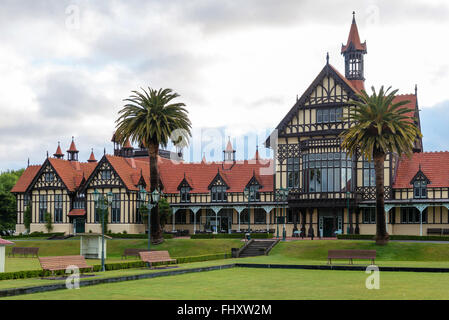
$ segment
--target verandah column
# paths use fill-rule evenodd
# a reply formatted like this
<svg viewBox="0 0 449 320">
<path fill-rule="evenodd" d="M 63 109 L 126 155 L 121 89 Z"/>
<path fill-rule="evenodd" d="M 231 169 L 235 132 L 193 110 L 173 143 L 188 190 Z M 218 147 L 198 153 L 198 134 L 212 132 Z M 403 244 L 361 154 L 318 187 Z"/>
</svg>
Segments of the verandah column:
<svg viewBox="0 0 449 320">
<path fill-rule="evenodd" d="M 313 210 L 312 208 L 308 208 L 308 209 L 310 216 L 308 236 L 312 238 L 313 238 L 314 234 L 313 225 Z"/>
<path fill-rule="evenodd" d="M 420 213 L 420 236 L 424 235 L 423 234 L 423 221 L 422 217 L 423 211 L 430 205 L 426 204 L 417 204 L 413 206 L 418 209 Z"/>
<path fill-rule="evenodd" d="M 224 207 L 220 206 L 211 206 L 211 208 L 215 213 L 216 218 L 215 221 L 215 228 L 216 226 L 214 234 L 217 234 L 218 232 L 218 212 Z"/>
<path fill-rule="evenodd" d="M 302 208 L 300 211 L 301 219 L 302 223 L 301 232 L 304 238 L 306 235 L 306 216 L 307 212 L 305 208 Z"/>
<path fill-rule="evenodd" d="M 267 216 L 266 215 L 266 220 L 267 234 L 269 231 L 269 215 L 272 209 L 276 207 L 272 206 L 262 206 L 262 207 L 265 211 Z"/>
<path fill-rule="evenodd" d="M 197 212 L 202 208 L 198 206 L 192 206 L 194 207 L 189 207 L 189 209 L 193 212 L 194 216 L 194 234 L 196 234 L 196 216 Z"/>
<path fill-rule="evenodd" d="M 234 206 L 234 209 L 237 211 L 238 215 L 238 230 L 240 233 L 241 227 L 240 229 L 241 223 L 241 212 L 247 207 L 243 206 Z"/>
</svg>

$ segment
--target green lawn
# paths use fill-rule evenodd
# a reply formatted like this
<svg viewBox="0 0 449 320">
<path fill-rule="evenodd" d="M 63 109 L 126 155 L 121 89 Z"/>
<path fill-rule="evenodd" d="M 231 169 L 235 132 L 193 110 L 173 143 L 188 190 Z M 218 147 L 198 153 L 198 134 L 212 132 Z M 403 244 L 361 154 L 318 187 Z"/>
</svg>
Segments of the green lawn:
<svg viewBox="0 0 449 320">
<path fill-rule="evenodd" d="M 267 256 L 239 259 L 242 262 L 281 264 L 327 264 L 327 251 L 331 249 L 373 249 L 377 250 L 376 264 L 383 266 L 438 267 L 449 267 L 449 244 L 397 242 L 391 242 L 386 246 L 376 246 L 373 241 L 353 240 L 328 240 L 324 241 L 310 240 L 299 241 L 279 242 Z M 196 256 L 226 252 L 230 252 L 232 247 L 242 247 L 245 242 L 235 239 L 197 239 L 193 240 L 187 239 L 168 239 L 163 244 L 152 247 L 157 250 L 168 250 L 173 257 Z M 79 241 L 73 240 L 44 240 L 40 241 L 17 241 L 16 246 L 40 247 L 40 256 L 79 254 Z M 145 248 L 148 241 L 141 239 L 119 239 L 108 241 L 108 253 L 107 262 L 112 263 L 121 261 L 121 254 L 125 248 Z M 6 272 L 25 270 L 31 270 L 40 269 L 39 261 L 35 258 L 6 258 Z M 100 264 L 100 260 L 87 260 L 90 265 Z M 354 261 L 358 264 L 367 265 L 370 261 Z M 336 264 L 348 264 L 345 260 L 332 262 Z M 7 254 L 11 248 L 7 247 Z"/>
<path fill-rule="evenodd" d="M 85 287 L 78 290 L 65 290 L 12 297 L 10 299 L 56 299 L 60 300 L 81 299 L 119 299 L 162 299 L 173 300 L 182 299 L 205 300 L 216 299 L 242 300 L 251 299 L 259 300 L 268 299 L 408 299 L 449 299 L 449 278 L 446 274 L 430 273 L 420 273 L 380 272 L 380 290 L 368 290 L 365 286 L 365 282 L 368 275 L 361 271 L 336 271 L 257 269 L 236 268 L 231 269 L 173 276 Z"/>
<path fill-rule="evenodd" d="M 164 241 L 161 245 L 152 246 L 152 249 L 159 250 L 168 250 L 171 256 L 175 258 L 181 257 L 207 255 L 212 254 L 230 252 L 232 247 L 240 247 L 244 244 L 241 240 L 235 239 L 203 239 L 205 240 L 198 239 L 194 240 L 186 239 L 169 239 Z M 45 256 L 72 255 L 79 255 L 80 251 L 80 240 L 42 240 L 40 241 L 17 241 L 14 246 L 25 247 L 39 247 L 39 256 Z M 130 261 L 137 260 L 131 257 L 127 259 L 121 260 L 121 256 L 125 248 L 147 248 L 147 240 L 141 239 L 118 239 L 114 240 L 108 240 L 107 245 L 107 263 Z M 37 258 L 26 258 L 18 257 L 12 258 L 6 257 L 5 271 L 8 272 L 28 270 L 37 270 L 41 268 Z M 87 262 L 91 265 L 100 264 L 100 260 L 94 259 L 88 259 Z M 8 246 L 6 252 L 7 257 L 12 247 L 12 246 Z"/>
</svg>

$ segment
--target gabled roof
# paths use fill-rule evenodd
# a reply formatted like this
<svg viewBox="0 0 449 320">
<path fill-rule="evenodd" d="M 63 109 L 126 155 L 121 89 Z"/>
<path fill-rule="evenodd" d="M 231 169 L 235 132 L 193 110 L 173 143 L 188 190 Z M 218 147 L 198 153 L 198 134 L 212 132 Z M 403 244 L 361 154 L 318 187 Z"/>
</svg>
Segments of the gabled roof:
<svg viewBox="0 0 449 320">
<path fill-rule="evenodd" d="M 326 64 L 311 84 L 305 91 L 302 95 L 296 102 L 287 114 L 276 127 L 279 132 L 283 130 L 286 126 L 298 112 L 299 109 L 303 106 L 307 99 L 316 87 L 321 83 L 324 78 L 328 76 L 332 76 L 344 89 L 350 97 L 354 95 L 360 91 L 334 67 L 331 64 L 327 63 Z M 269 144 L 269 136 L 264 143 L 268 148 Z"/>
<path fill-rule="evenodd" d="M 77 161 L 71 161 L 53 158 L 49 158 L 48 160 L 67 188 L 68 190 L 72 192 L 79 188 L 85 177 L 89 177 L 95 168 L 97 163 L 81 163 Z"/>
<path fill-rule="evenodd" d="M 27 167 L 18 180 L 14 186 L 11 191 L 13 193 L 25 193 L 28 187 L 31 183 L 36 175 L 39 171 L 41 167 L 40 165 L 32 165 L 28 167 Z"/>
<path fill-rule="evenodd" d="M 400 158 L 396 175 L 396 178 L 393 184 L 393 188 L 412 188 L 411 182 L 414 176 L 417 174 L 421 167 L 422 172 L 430 181 L 429 187 L 449 187 L 449 152 L 429 152 L 413 153 L 410 159 L 405 155 Z"/>
</svg>

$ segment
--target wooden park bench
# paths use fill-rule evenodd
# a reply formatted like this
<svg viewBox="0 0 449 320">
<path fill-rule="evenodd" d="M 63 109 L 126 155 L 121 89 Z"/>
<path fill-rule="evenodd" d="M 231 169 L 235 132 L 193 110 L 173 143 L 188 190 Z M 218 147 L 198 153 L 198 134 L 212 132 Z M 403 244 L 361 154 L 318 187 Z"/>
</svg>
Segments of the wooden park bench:
<svg viewBox="0 0 449 320">
<path fill-rule="evenodd" d="M 168 264 L 172 262 L 176 263 L 176 259 L 172 259 L 170 256 L 168 251 L 144 251 L 139 253 L 142 261 L 148 263 L 148 264 L 150 268 L 152 267 L 152 263 L 157 262 L 162 262 Z"/>
<path fill-rule="evenodd" d="M 8 256 L 10 256 L 15 257 L 16 253 L 17 255 L 21 254 L 24 257 L 30 254 L 30 255 L 38 257 L 38 255 L 39 247 L 13 247 L 11 251 Z"/>
<path fill-rule="evenodd" d="M 148 249 L 143 249 L 129 248 L 125 248 L 123 253 L 122 256 L 122 260 L 124 257 L 133 256 L 139 258 L 139 252 L 148 251 Z"/>
<path fill-rule="evenodd" d="M 351 265 L 352 263 L 353 265 L 353 259 L 367 259 L 371 260 L 374 265 L 375 261 L 376 255 L 376 250 L 329 250 L 328 253 L 328 263 L 331 264 L 331 260 L 334 259 L 349 259 Z"/>
<path fill-rule="evenodd" d="M 41 266 L 43 270 L 48 270 L 52 272 L 60 270 L 66 270 L 70 266 L 76 266 L 80 269 L 89 269 L 93 272 L 93 266 L 88 265 L 84 257 L 80 255 L 76 255 L 72 256 L 61 256 L 43 257 L 39 257 L 39 261 Z"/>
</svg>

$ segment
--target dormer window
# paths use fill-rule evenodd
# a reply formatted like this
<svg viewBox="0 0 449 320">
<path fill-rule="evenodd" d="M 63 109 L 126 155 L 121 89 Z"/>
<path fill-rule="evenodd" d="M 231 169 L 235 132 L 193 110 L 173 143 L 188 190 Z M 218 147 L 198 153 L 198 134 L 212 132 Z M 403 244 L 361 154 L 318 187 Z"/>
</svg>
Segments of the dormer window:
<svg viewBox="0 0 449 320">
<path fill-rule="evenodd" d="M 253 185 L 249 186 L 249 194 L 250 198 L 249 201 L 260 201 L 260 195 L 259 188 L 260 190 L 260 185 Z"/>
<path fill-rule="evenodd" d="M 212 186 L 211 189 L 211 198 L 212 202 L 225 202 L 227 201 L 226 186 Z"/>
<path fill-rule="evenodd" d="M 186 203 L 191 201 L 190 192 L 190 187 L 182 187 L 180 188 L 180 192 L 181 202 L 182 202 Z"/>
<path fill-rule="evenodd" d="M 417 199 L 426 199 L 427 197 L 427 185 L 431 183 L 430 182 L 429 180 L 424 174 L 421 170 L 421 165 L 419 169 L 419 170 L 410 183 L 411 184 L 413 185 L 413 190 L 414 198 Z"/>
<path fill-rule="evenodd" d="M 427 198 L 427 182 L 425 181 L 415 181 L 413 186 L 414 188 L 414 198 L 420 199 L 425 198 Z"/>
</svg>

